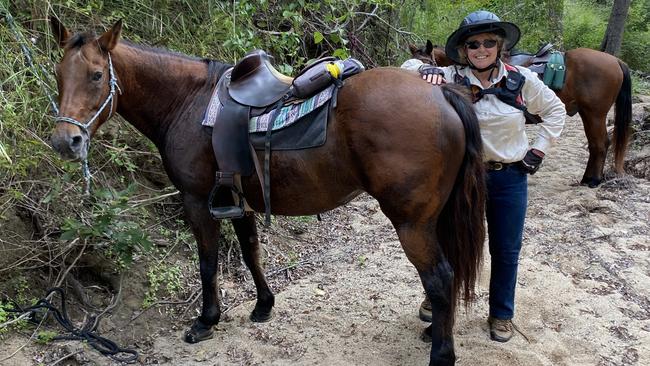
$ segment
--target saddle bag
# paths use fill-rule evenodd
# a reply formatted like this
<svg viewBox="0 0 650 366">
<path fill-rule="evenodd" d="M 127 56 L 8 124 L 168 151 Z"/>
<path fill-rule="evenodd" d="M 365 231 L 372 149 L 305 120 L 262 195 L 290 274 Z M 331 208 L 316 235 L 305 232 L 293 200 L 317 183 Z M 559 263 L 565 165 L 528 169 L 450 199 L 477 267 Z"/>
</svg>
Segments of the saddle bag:
<svg viewBox="0 0 650 366">
<path fill-rule="evenodd" d="M 292 85 L 293 91 L 293 95 L 299 98 L 303 99 L 313 95 L 331 85 L 335 80 L 339 78 L 342 73 L 343 69 L 342 61 L 330 57 L 330 58 L 321 59 L 305 69 L 294 79 Z"/>
<path fill-rule="evenodd" d="M 564 83 L 566 67 L 565 68 L 564 59 L 562 53 L 558 52 L 554 52 L 551 56 L 548 62 L 544 71 L 543 82 L 550 88 L 554 90 L 559 90 L 563 88 Z"/>
<path fill-rule="evenodd" d="M 365 70 L 365 68 L 358 60 L 351 58 L 344 60 L 340 60 L 333 57 L 327 57 L 316 61 L 312 64 L 304 69 L 293 81 L 292 86 L 294 96 L 301 99 L 307 98 L 321 91 L 333 83 L 339 84 L 341 80 Z"/>
</svg>

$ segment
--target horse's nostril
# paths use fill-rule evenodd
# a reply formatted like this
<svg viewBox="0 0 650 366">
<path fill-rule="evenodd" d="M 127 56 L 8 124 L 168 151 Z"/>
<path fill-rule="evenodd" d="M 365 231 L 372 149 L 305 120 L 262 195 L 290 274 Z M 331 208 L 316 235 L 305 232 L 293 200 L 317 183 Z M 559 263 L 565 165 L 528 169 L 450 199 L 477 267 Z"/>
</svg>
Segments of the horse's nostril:
<svg viewBox="0 0 650 366">
<path fill-rule="evenodd" d="M 82 136 L 78 135 L 73 137 L 70 144 L 72 148 L 79 148 L 81 145 L 83 141 Z"/>
</svg>

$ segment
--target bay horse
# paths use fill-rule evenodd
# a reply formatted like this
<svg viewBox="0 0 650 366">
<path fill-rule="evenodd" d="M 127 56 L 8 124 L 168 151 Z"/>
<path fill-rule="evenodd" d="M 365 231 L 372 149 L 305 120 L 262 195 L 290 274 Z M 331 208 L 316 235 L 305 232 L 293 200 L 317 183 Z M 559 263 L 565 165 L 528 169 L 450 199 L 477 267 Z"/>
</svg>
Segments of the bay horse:
<svg viewBox="0 0 650 366">
<path fill-rule="evenodd" d="M 631 131 L 632 111 L 632 86 L 629 68 L 623 61 L 607 53 L 585 48 L 579 48 L 566 51 L 565 55 L 566 73 L 565 86 L 555 93 L 565 105 L 567 115 L 574 116 L 577 112 L 582 119 L 585 133 L 588 142 L 589 156 L 586 169 L 580 183 L 593 188 L 598 186 L 603 180 L 606 157 L 610 142 L 607 131 L 607 114 L 614 103 L 615 107 L 614 130 L 613 136 L 614 150 L 614 168 L 617 175 L 624 175 L 624 160 Z M 448 66 L 453 64 L 442 47 L 433 46 L 428 40 L 426 45 L 421 48 L 411 45 L 409 47 L 413 57 L 433 65 L 433 59 L 438 66 Z M 508 63 L 508 55 L 504 54 L 502 59 Z"/>
<path fill-rule="evenodd" d="M 483 225 L 485 188 L 481 140 L 476 117 L 467 99 L 451 87 L 435 87 L 420 80 L 417 74 L 396 68 L 376 68 L 348 78 L 338 94 L 338 104 L 331 115 L 327 129 L 327 141 L 323 146 L 306 150 L 274 152 L 271 159 L 273 213 L 281 215 L 313 215 L 344 205 L 364 190 L 375 198 L 395 229 L 406 256 L 415 267 L 425 290 L 433 305 L 433 321 L 427 330 L 433 332 L 430 364 L 449 365 L 454 363 L 453 329 L 455 308 L 462 295 L 467 302 L 472 293 L 481 259 L 485 230 Z M 64 53 L 56 68 L 60 112 L 51 139 L 54 148 L 64 159 L 86 160 L 91 137 L 104 122 L 117 113 L 153 142 L 158 149 L 169 178 L 182 195 L 186 217 L 197 241 L 203 297 L 201 313 L 184 334 L 185 341 L 193 343 L 210 338 L 220 318 L 217 277 L 219 222 L 210 218 L 208 199 L 217 168 L 209 134 L 200 122 L 217 81 L 230 65 L 213 60 L 201 59 L 120 40 L 122 22 L 118 22 L 98 37 L 90 32 L 71 34 L 61 22 L 52 17 L 51 30 Z M 260 247 L 254 214 L 232 220 L 245 263 L 252 275 L 257 291 L 256 304 L 250 317 L 252 321 L 266 321 L 271 318 L 274 299 L 260 264 Z M 262 191 L 257 178 L 243 177 L 242 186 L 248 204 L 259 213 L 264 211 Z"/>
</svg>

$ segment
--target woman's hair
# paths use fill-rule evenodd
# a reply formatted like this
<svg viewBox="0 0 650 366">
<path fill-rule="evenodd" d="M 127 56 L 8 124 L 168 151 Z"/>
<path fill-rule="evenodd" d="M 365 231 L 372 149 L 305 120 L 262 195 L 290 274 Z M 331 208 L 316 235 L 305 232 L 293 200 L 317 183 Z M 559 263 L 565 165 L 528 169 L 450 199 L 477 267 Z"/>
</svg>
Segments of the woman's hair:
<svg viewBox="0 0 650 366">
<path fill-rule="evenodd" d="M 492 35 L 496 38 L 497 42 L 497 46 L 500 50 L 498 58 L 501 54 L 502 56 L 506 50 L 505 47 L 504 37 L 497 33 L 495 33 L 487 32 Z M 457 47 L 458 52 L 460 61 L 461 60 L 465 60 L 467 59 L 467 55 L 465 51 L 465 47 L 464 45 L 468 38 L 464 38 Z"/>
</svg>

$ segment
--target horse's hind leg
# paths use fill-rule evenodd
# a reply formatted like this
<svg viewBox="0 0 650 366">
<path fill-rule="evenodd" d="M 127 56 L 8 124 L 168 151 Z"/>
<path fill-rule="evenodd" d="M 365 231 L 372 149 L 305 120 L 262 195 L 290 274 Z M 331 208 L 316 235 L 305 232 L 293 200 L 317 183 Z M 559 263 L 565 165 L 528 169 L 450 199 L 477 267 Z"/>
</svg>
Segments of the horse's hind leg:
<svg viewBox="0 0 650 366">
<path fill-rule="evenodd" d="M 210 217 L 206 198 L 187 194 L 183 197 L 186 216 L 196 239 L 198 247 L 203 302 L 200 316 L 195 319 L 191 327 L 185 334 L 184 340 L 189 343 L 196 343 L 211 338 L 213 334 L 213 326 L 219 322 L 221 312 L 219 306 L 217 274 L 218 256 L 218 239 L 220 226 L 219 222 L 214 220 Z"/>
<path fill-rule="evenodd" d="M 443 254 L 436 238 L 434 219 L 423 222 L 395 224 L 396 230 L 401 244 L 409 260 L 415 267 L 420 277 L 427 296 L 431 300 L 432 314 L 432 326 L 426 330 L 431 337 L 432 343 L 430 365 L 453 365 L 455 361 L 453 334 L 454 314 L 454 298 L 452 294 L 453 270 Z"/>
<path fill-rule="evenodd" d="M 579 113 L 582 119 L 586 136 L 588 141 L 589 157 L 586 169 L 580 184 L 585 184 L 592 188 L 596 187 L 603 181 L 603 174 L 609 142 L 606 125 L 606 112 L 601 114 L 592 112 L 584 112 L 582 109 Z"/>
<path fill-rule="evenodd" d="M 254 215 L 247 215 L 242 218 L 232 220 L 233 226 L 241 247 L 244 262 L 251 272 L 257 291 L 257 300 L 256 305 L 249 318 L 255 322 L 264 322 L 270 320 L 272 316 L 272 308 L 274 305 L 274 296 L 269 287 L 263 272 L 260 262 L 260 245 Z"/>
</svg>

